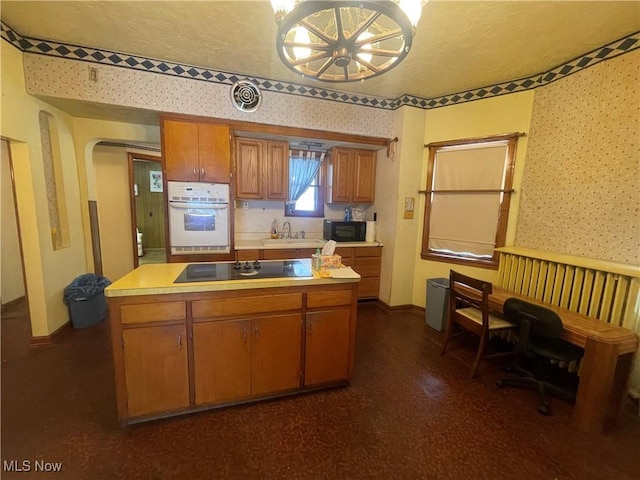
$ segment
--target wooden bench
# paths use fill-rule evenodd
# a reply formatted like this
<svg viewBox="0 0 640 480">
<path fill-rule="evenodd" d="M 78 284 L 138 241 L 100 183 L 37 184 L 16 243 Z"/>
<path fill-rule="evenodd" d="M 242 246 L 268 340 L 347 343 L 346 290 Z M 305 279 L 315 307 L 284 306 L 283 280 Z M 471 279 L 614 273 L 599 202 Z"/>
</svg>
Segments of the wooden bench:
<svg viewBox="0 0 640 480">
<path fill-rule="evenodd" d="M 640 267 L 612 262 L 555 253 L 520 247 L 503 247 L 497 249 L 500 255 L 498 275 L 492 298 L 492 308 L 501 312 L 504 301 L 510 297 L 517 297 L 547 306 L 559 314 L 564 324 L 563 338 L 586 349 L 580 368 L 580 381 L 572 422 L 575 427 L 584 432 L 604 431 L 615 423 L 625 392 L 628 379 L 633 367 L 633 359 L 638 346 L 638 335 L 640 331 Z M 640 369 L 640 365 L 635 365 L 636 372 Z"/>
</svg>

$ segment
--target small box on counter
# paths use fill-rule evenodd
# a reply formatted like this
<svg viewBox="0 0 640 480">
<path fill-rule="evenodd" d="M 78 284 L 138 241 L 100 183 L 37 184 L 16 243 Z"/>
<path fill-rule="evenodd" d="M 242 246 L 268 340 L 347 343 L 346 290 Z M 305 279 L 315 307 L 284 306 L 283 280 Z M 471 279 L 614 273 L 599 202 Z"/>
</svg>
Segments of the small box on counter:
<svg viewBox="0 0 640 480">
<path fill-rule="evenodd" d="M 342 266 L 341 261 L 341 255 L 322 255 L 312 254 L 312 265 L 315 270 L 328 269 L 339 268 Z"/>
</svg>

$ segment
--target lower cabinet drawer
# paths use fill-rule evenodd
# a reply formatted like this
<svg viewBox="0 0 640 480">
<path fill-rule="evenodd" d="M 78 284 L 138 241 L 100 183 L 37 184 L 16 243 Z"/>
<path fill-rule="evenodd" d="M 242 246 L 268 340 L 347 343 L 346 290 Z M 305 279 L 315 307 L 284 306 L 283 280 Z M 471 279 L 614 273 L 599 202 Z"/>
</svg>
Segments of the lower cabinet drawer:
<svg viewBox="0 0 640 480">
<path fill-rule="evenodd" d="M 350 305 L 351 301 L 351 289 L 347 290 L 324 291 L 316 292 L 311 292 L 307 293 L 307 308 L 314 308 L 335 306 L 346 305 Z"/>
<path fill-rule="evenodd" d="M 353 269 L 363 277 L 379 277 L 381 268 L 381 257 L 356 257 L 354 260 Z"/>
<path fill-rule="evenodd" d="M 290 294 L 283 294 L 252 296 L 233 298 L 226 298 L 206 300 L 194 300 L 192 303 L 192 315 L 193 319 L 204 318 L 234 316 L 268 313 L 280 311 L 302 310 L 302 293 L 292 293 Z"/>
<path fill-rule="evenodd" d="M 379 294 L 380 281 L 379 277 L 362 277 L 359 283 L 358 290 L 357 298 L 377 298 Z"/>
<path fill-rule="evenodd" d="M 134 324 L 151 322 L 183 320 L 186 318 L 186 307 L 185 302 L 165 302 L 125 305 L 120 306 L 121 318 L 121 323 L 126 324 Z"/>
</svg>

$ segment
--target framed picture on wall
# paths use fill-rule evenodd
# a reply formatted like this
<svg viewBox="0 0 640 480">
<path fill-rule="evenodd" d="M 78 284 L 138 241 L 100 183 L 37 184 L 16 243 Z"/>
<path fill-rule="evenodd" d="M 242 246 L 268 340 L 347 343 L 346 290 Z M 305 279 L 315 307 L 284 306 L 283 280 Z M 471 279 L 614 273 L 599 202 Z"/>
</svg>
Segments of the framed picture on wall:
<svg viewBox="0 0 640 480">
<path fill-rule="evenodd" d="M 163 192 L 162 171 L 150 171 L 150 192 Z"/>
</svg>

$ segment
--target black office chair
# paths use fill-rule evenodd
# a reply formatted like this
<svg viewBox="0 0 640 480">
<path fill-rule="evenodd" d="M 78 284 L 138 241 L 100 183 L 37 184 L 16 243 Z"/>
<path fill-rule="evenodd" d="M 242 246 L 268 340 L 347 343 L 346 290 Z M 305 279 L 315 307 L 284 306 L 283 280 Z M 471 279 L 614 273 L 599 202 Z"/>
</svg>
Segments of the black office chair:
<svg viewBox="0 0 640 480">
<path fill-rule="evenodd" d="M 541 403 L 537 408 L 538 412 L 544 415 L 552 414 L 550 405 L 545 395 L 547 391 L 565 398 L 571 401 L 575 401 L 575 393 L 570 390 L 550 383 L 525 366 L 533 363 L 537 360 L 543 359 L 561 362 L 577 361 L 585 354 L 583 349 L 560 338 L 563 328 L 560 317 L 553 311 L 545 307 L 516 298 L 509 298 L 504 303 L 503 312 L 507 320 L 520 326 L 517 334 L 516 359 L 510 368 L 514 373 L 501 375 L 495 384 L 501 388 L 507 386 L 522 387 L 536 389 L 540 396 Z"/>
</svg>

